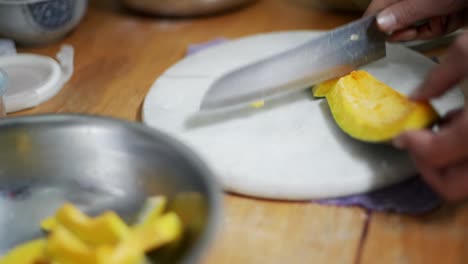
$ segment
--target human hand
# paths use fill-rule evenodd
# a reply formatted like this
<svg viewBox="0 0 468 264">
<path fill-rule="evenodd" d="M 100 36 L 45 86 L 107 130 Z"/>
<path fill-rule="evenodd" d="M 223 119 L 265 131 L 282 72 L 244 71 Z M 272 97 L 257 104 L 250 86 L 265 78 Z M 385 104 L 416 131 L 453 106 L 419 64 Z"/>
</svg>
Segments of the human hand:
<svg viewBox="0 0 468 264">
<path fill-rule="evenodd" d="M 435 132 L 428 130 L 411 131 L 402 134 L 393 141 L 395 146 L 408 151 L 421 175 L 441 196 L 450 201 L 460 201 L 468 198 L 468 106 L 463 109 L 459 109 L 446 115 L 443 119 L 439 130 Z M 468 84 L 468 39 L 468 33 L 465 33 L 450 47 L 440 63 L 429 75 L 422 85 L 412 97 L 416 100 L 427 100 L 441 95 L 455 85 L 463 83 Z"/>
<path fill-rule="evenodd" d="M 366 11 L 365 15 L 373 15 L 378 13 L 377 18 L 377 24 L 383 31 L 390 34 L 389 41 L 395 41 L 424 40 L 447 34 L 456 30 L 465 25 L 468 19 L 468 13 L 466 9 L 468 5 L 468 1 L 462 0 L 373 0 Z"/>
</svg>

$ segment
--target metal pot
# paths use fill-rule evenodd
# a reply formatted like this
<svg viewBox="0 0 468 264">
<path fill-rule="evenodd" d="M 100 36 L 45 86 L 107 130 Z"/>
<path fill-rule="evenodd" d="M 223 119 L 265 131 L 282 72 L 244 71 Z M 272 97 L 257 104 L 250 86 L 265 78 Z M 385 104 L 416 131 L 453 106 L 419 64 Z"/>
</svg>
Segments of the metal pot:
<svg viewBox="0 0 468 264">
<path fill-rule="evenodd" d="M 126 6 L 137 11 L 159 15 L 170 16 L 183 16 L 206 15 L 242 6 L 256 0 L 120 0 Z"/>
</svg>

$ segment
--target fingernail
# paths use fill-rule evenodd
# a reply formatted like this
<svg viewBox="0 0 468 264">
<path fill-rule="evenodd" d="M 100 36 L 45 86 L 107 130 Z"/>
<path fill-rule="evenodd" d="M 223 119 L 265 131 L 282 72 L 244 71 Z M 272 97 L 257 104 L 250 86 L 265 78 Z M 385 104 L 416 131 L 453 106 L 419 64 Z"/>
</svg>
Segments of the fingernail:
<svg viewBox="0 0 468 264">
<path fill-rule="evenodd" d="M 395 138 L 392 142 L 393 146 L 396 148 L 400 149 L 404 149 L 406 148 L 406 144 L 404 140 L 400 137 Z"/>
<path fill-rule="evenodd" d="M 378 14 L 376 20 L 377 20 L 377 24 L 381 27 L 380 28 L 386 31 L 393 31 L 396 26 L 396 18 L 393 13 L 387 10 L 385 10 Z"/>
</svg>

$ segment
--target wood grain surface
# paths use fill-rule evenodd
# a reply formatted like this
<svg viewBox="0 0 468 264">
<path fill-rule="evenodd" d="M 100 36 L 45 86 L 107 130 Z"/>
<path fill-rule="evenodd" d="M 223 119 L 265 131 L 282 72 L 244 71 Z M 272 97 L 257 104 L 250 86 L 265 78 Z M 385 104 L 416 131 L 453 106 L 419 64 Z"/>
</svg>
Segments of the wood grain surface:
<svg viewBox="0 0 468 264">
<path fill-rule="evenodd" d="M 62 41 L 45 47 L 19 48 L 19 52 L 31 52 L 52 56 L 58 51 L 61 44 L 72 44 L 76 51 L 75 72 L 71 80 L 57 96 L 36 108 L 12 114 L 11 116 L 47 113 L 83 113 L 109 116 L 134 121 L 141 121 L 141 106 L 145 96 L 154 80 L 173 64 L 183 57 L 189 44 L 204 42 L 217 37 L 235 38 L 258 33 L 289 30 L 329 29 L 358 18 L 359 14 L 342 13 L 318 10 L 300 5 L 291 0 L 261 0 L 247 7 L 218 15 L 193 18 L 167 18 L 146 16 L 127 11 L 112 0 L 93 0 L 85 18 L 78 28 Z M 340 208 L 307 203 L 292 203 L 258 200 L 226 194 L 223 226 L 216 241 L 203 262 L 208 264 L 247 263 L 406 263 L 465 263 L 468 259 L 468 205 L 444 207 L 428 215 L 416 217 L 393 214 L 373 213 L 368 221 L 366 211 L 358 208 Z"/>
</svg>

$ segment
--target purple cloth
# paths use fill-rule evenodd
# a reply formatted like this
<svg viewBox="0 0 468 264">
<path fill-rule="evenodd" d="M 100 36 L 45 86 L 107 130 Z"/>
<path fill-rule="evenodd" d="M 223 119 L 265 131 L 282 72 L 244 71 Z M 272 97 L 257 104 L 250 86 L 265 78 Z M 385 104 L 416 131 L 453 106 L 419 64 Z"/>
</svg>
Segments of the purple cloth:
<svg viewBox="0 0 468 264">
<path fill-rule="evenodd" d="M 420 177 L 414 177 L 403 182 L 375 191 L 367 193 L 354 195 L 332 199 L 328 199 L 316 201 L 321 204 L 339 206 L 358 206 L 371 211 L 390 212 L 394 212 L 410 214 L 420 214 L 428 212 L 440 206 L 441 200 L 433 190 L 429 186 L 424 183 Z M 187 56 L 191 55 L 204 49 L 224 43 L 229 40 L 225 38 L 218 38 L 205 43 L 190 45 L 187 51 Z"/>
<path fill-rule="evenodd" d="M 319 203 L 328 205 L 345 206 L 358 206 L 375 211 L 386 212 L 390 211 L 394 212 L 412 214 L 420 214 L 428 212 L 436 208 L 441 204 L 441 200 L 437 194 L 427 185 L 422 180 L 420 177 L 413 177 L 413 178 L 389 187 L 368 193 L 354 195 L 333 199 L 329 199 L 317 201 Z"/>
<path fill-rule="evenodd" d="M 211 40 L 211 41 L 199 44 L 193 44 L 189 46 L 187 50 L 186 55 L 187 56 L 194 54 L 197 52 L 210 47 L 218 45 L 224 43 L 228 41 L 228 39 L 224 38 L 218 38 Z"/>
</svg>

